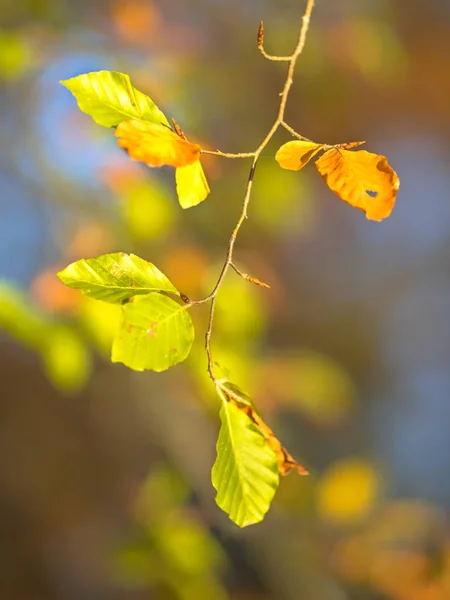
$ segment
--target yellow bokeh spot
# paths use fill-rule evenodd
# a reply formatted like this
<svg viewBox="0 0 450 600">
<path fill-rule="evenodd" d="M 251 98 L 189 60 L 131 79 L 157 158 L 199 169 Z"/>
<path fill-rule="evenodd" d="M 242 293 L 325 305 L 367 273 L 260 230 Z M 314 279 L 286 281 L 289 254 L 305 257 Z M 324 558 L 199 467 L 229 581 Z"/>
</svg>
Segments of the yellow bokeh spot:
<svg viewBox="0 0 450 600">
<path fill-rule="evenodd" d="M 252 206 L 252 216 L 255 222 L 267 232 L 279 235 L 280 231 L 287 234 L 303 235 L 309 232 L 314 225 L 316 214 L 316 206 L 312 200 L 307 175 L 301 178 L 295 177 L 290 173 L 283 171 L 273 159 L 261 159 L 263 163 L 260 174 L 256 179 L 254 185 L 254 197 L 258 199 Z"/>
<path fill-rule="evenodd" d="M 310 421 L 319 426 L 327 427 L 339 423 L 348 416 L 355 403 L 355 390 L 354 385 L 348 373 L 334 360 L 318 353 L 304 351 L 290 355 L 272 357 L 261 363 L 259 375 L 257 379 L 261 386 L 261 394 L 271 397 L 275 403 L 299 409 Z"/>
<path fill-rule="evenodd" d="M 63 326 L 57 326 L 47 332 L 47 337 L 45 345 L 42 351 L 42 357 L 45 373 L 56 388 L 67 392 L 79 390 L 86 384 L 91 372 L 91 360 L 90 355 L 84 343 L 79 335 L 76 331 Z"/>
<path fill-rule="evenodd" d="M 174 210 L 169 197 L 164 188 L 153 181 L 143 181 L 132 186 L 123 194 L 123 213 L 130 232 L 136 239 L 141 240 L 156 238 L 168 234 L 171 230 L 175 219 Z"/>
<path fill-rule="evenodd" d="M 372 465 L 362 459 L 354 458 L 347 458 L 334 463 L 325 473 L 318 484 L 317 493 L 317 510 L 320 518 L 337 525 L 350 523 L 364 518 L 371 510 L 377 497 L 379 489 L 379 477 Z"/>
<path fill-rule="evenodd" d="M 79 307 L 79 318 L 81 323 L 99 352 L 106 358 L 110 356 L 112 344 L 115 334 L 120 324 L 121 314 L 121 305 L 113 304 L 92 299 L 84 296 Z"/>
<path fill-rule="evenodd" d="M 0 77 L 4 79 L 12 79 L 21 75 L 32 63 L 32 51 L 27 40 L 26 35 L 19 32 L 9 31 L 4 30 L 0 32 Z"/>
<path fill-rule="evenodd" d="M 347 41 L 350 58 L 363 75 L 373 84 L 381 86 L 398 85 L 404 80 L 408 67 L 407 56 L 398 36 L 386 23 L 372 20 L 352 19 L 347 22 Z"/>
</svg>

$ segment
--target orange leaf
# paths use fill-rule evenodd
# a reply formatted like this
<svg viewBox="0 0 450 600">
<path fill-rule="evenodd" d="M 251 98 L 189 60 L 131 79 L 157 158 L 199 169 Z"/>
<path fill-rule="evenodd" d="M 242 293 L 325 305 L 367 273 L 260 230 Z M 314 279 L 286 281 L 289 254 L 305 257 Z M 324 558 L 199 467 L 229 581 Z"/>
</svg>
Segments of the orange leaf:
<svg viewBox="0 0 450 600">
<path fill-rule="evenodd" d="M 307 164 L 319 151 L 323 149 L 324 144 L 318 144 L 314 142 L 299 140 L 288 142 L 280 147 L 275 156 L 275 158 L 282 168 L 292 170 L 299 170 Z"/>
<path fill-rule="evenodd" d="M 125 148 L 133 159 L 145 162 L 148 166 L 155 167 L 165 165 L 170 165 L 176 167 L 182 167 L 193 164 L 199 157 L 201 149 L 199 145 L 191 143 L 183 139 L 166 126 L 159 124 L 134 120 L 129 120 L 118 124 L 115 135 L 119 138 L 117 142 L 120 147 Z"/>
<path fill-rule="evenodd" d="M 379 221 L 389 216 L 393 208 L 400 183 L 397 175 L 388 163 L 386 157 L 362 150 L 353 152 L 344 149 L 332 148 L 322 156 L 315 163 L 318 171 L 329 187 L 334 192 L 343 200 L 355 207 L 365 212 L 368 219 Z"/>
</svg>

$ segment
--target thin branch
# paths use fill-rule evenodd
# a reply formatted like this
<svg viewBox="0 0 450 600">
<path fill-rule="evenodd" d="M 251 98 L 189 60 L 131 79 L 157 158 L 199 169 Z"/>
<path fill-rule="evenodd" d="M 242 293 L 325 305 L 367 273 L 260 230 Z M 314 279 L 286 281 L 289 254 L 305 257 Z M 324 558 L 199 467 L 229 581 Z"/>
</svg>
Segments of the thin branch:
<svg viewBox="0 0 450 600">
<path fill-rule="evenodd" d="M 258 29 L 257 42 L 257 46 L 262 55 L 268 60 L 273 61 L 282 61 L 289 62 L 293 56 L 281 56 L 271 55 L 266 52 L 264 48 L 264 25 L 262 20 Z"/>
<path fill-rule="evenodd" d="M 280 125 L 288 131 L 293 136 L 299 139 L 299 140 L 311 142 L 312 140 L 303 136 L 296 131 L 291 127 L 284 121 L 281 121 Z"/>
<path fill-rule="evenodd" d="M 201 153 L 201 154 L 205 154 L 219 156 L 232 159 L 253 158 L 255 154 L 254 152 L 246 153 L 226 153 L 219 151 L 221 150 L 211 151 L 203 149 L 202 148 Z"/>
<path fill-rule="evenodd" d="M 247 182 L 241 213 L 229 240 L 226 258 L 217 281 L 211 293 L 202 300 L 191 302 L 190 306 L 211 301 L 208 323 L 205 339 L 205 346 L 208 362 L 208 372 L 213 382 L 222 387 L 214 372 L 214 366 L 211 349 L 211 340 L 217 295 L 230 266 L 245 278 L 246 274 L 242 274 L 233 263 L 233 252 L 238 233 L 244 221 L 247 217 L 248 207 L 250 201 L 253 182 L 256 167 L 259 157 L 278 129 L 281 126 L 300 139 L 306 139 L 291 128 L 284 122 L 284 117 L 288 96 L 293 83 L 293 76 L 297 60 L 303 50 L 305 43 L 310 21 L 310 17 L 316 0 L 307 0 L 307 3 L 297 43 L 293 53 L 290 57 L 274 57 L 266 54 L 263 48 L 264 29 L 261 21 L 258 33 L 258 48 L 268 60 L 278 60 L 289 61 L 287 73 L 281 96 L 277 117 L 275 121 L 264 138 L 255 151 L 251 153 L 229 154 L 218 151 L 202 151 L 206 154 L 212 154 L 229 158 L 253 158 Z"/>
<path fill-rule="evenodd" d="M 283 56 L 271 55 L 266 52 L 263 47 L 264 46 L 261 46 L 257 49 L 259 49 L 261 53 L 267 60 L 272 61 L 286 62 L 290 61 L 291 57 L 289 56 Z"/>
</svg>

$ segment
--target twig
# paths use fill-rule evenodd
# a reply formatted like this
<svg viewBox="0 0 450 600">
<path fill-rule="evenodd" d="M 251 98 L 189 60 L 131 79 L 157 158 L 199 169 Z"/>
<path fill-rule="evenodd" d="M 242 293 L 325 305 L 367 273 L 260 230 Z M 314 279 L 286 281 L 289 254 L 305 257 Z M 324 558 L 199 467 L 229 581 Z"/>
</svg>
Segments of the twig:
<svg viewBox="0 0 450 600">
<path fill-rule="evenodd" d="M 280 121 L 280 125 L 288 131 L 292 135 L 300 140 L 309 142 L 312 141 L 304 136 L 303 136 L 297 132 L 284 121 Z"/>
<path fill-rule="evenodd" d="M 289 62 L 292 56 L 283 56 L 271 55 L 266 52 L 264 48 L 264 24 L 261 20 L 258 32 L 257 41 L 258 48 L 265 59 L 272 61 L 278 61 Z"/>
<path fill-rule="evenodd" d="M 232 159 L 250 158 L 255 156 L 255 152 L 245 153 L 226 153 L 219 151 L 221 150 L 211 151 L 202 149 L 200 154 L 203 154 L 214 155 Z"/>
<path fill-rule="evenodd" d="M 253 181 L 256 167 L 259 157 L 270 141 L 277 130 L 281 126 L 299 139 L 307 140 L 285 123 L 284 118 L 287 100 L 293 81 L 293 76 L 297 60 L 304 48 L 312 11 L 316 0 L 307 0 L 307 3 L 297 43 L 293 53 L 288 57 L 279 57 L 268 55 L 264 50 L 263 46 L 264 30 L 262 21 L 258 33 L 258 48 L 268 60 L 289 62 L 286 78 L 282 92 L 277 116 L 275 121 L 262 141 L 255 151 L 250 153 L 230 154 L 219 151 L 203 151 L 203 153 L 216 155 L 228 158 L 253 158 L 247 182 L 241 213 L 229 240 L 226 258 L 217 281 L 211 293 L 202 300 L 192 301 L 191 305 L 201 304 L 211 301 L 208 323 L 205 339 L 205 346 L 208 362 L 208 372 L 215 385 L 221 387 L 220 382 L 215 375 L 211 349 L 211 339 L 217 295 L 230 266 L 240 273 L 233 263 L 233 251 L 238 233 L 244 221 L 247 217 L 248 206 L 250 201 Z"/>
<path fill-rule="evenodd" d="M 270 285 L 250 275 L 241 271 L 232 261 L 230 265 L 240 277 L 252 283 L 261 287 L 268 288 L 272 287 Z"/>
</svg>

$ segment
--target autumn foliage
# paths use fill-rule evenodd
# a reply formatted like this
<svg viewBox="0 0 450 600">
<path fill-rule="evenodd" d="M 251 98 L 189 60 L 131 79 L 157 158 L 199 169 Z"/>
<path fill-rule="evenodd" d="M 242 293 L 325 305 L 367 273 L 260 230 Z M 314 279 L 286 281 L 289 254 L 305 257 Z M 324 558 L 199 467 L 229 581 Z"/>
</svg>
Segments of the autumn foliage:
<svg viewBox="0 0 450 600">
<path fill-rule="evenodd" d="M 274 157 L 282 168 L 298 171 L 314 159 L 317 171 L 331 190 L 350 205 L 363 211 L 368 219 L 380 221 L 391 214 L 399 187 L 399 179 L 384 156 L 357 149 L 364 142 L 353 142 L 334 145 L 312 142 L 293 130 L 283 119 L 296 62 L 304 47 L 314 1 L 308 0 L 297 46 L 289 57 L 271 56 L 264 49 L 264 27 L 260 26 L 257 39 L 258 48 L 267 60 L 287 63 L 288 67 L 276 120 L 255 151 L 237 154 L 208 150 L 189 140 L 173 118 L 171 126 L 166 116 L 147 95 L 134 88 L 128 75 L 109 71 L 93 72 L 62 82 L 74 95 L 81 110 L 91 116 L 101 126 L 114 128 L 118 146 L 126 151 L 131 158 L 152 167 L 168 166 L 175 168 L 176 191 L 181 208 L 190 208 L 204 201 L 210 190 L 201 162 L 202 153 L 232 159 L 250 159 L 251 164 L 240 215 L 230 237 L 225 261 L 211 294 L 198 300 L 189 298 L 153 264 L 134 255 L 118 252 L 75 261 L 58 274 L 63 283 L 98 301 L 118 305 L 121 315 L 114 327 L 111 359 L 137 371 L 163 371 L 185 360 L 189 354 L 195 337 L 194 326 L 190 313 L 195 306 L 210 303 L 210 310 L 206 336 L 206 367 L 221 402 L 221 427 L 217 444 L 217 458 L 212 471 L 212 482 L 217 491 L 216 502 L 241 527 L 261 521 L 268 510 L 279 483 L 279 476 L 294 471 L 303 476 L 309 472 L 287 450 L 259 413 L 253 400 L 236 385 L 218 375 L 211 348 L 216 299 L 230 267 L 245 280 L 264 288 L 271 286 L 254 276 L 242 272 L 234 263 L 233 250 L 241 226 L 247 216 L 256 164 L 276 131 L 283 127 L 297 139 L 284 143 Z"/>
</svg>

